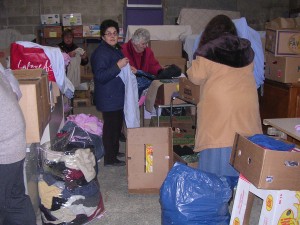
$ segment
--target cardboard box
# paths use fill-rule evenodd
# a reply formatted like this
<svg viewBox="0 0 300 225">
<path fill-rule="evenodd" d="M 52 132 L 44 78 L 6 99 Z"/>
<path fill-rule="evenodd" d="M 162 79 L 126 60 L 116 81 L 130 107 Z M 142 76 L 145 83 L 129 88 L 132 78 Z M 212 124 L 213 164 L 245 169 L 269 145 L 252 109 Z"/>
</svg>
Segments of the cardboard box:
<svg viewBox="0 0 300 225">
<path fill-rule="evenodd" d="M 157 91 L 155 102 L 156 105 L 170 105 L 171 99 L 171 95 L 172 97 L 173 93 L 178 91 L 177 86 L 179 86 L 179 80 L 177 79 L 164 79 L 166 80 L 161 80 L 159 81 L 163 84 L 161 85 L 160 85 Z M 173 102 L 174 105 L 179 104 L 184 104 L 187 103 L 179 99 L 175 99 Z"/>
<path fill-rule="evenodd" d="M 26 124 L 26 143 L 39 143 L 41 139 L 44 130 L 50 119 L 50 103 L 48 79 L 48 75 L 40 69 L 35 69 L 33 70 L 13 70 L 14 75 L 18 80 L 20 85 L 20 89 L 22 93 L 22 97 L 19 102 L 21 108 L 24 115 L 25 120 Z"/>
<path fill-rule="evenodd" d="M 82 25 L 82 22 L 81 13 L 73 13 L 69 14 L 62 14 L 62 24 L 63 26 L 67 26 Z"/>
<path fill-rule="evenodd" d="M 271 52 L 266 52 L 265 56 L 266 58 L 265 73 L 265 77 L 269 79 L 285 83 L 294 83 L 299 82 L 300 78 L 300 58 L 296 57 L 278 57 L 274 56 Z"/>
<path fill-rule="evenodd" d="M 267 29 L 266 32 L 266 38 L 265 47 L 266 51 L 268 51 L 272 53 L 276 56 L 285 56 L 296 57 L 300 57 L 300 47 L 299 43 L 300 37 L 300 30 L 292 29 L 282 29 L 278 30 L 274 29 Z"/>
<path fill-rule="evenodd" d="M 74 35 L 74 37 L 83 37 L 83 26 L 81 25 L 77 25 L 79 26 L 65 26 L 64 25 L 63 30 L 67 29 L 71 29 Z"/>
<path fill-rule="evenodd" d="M 173 145 L 194 145 L 195 143 L 195 134 L 196 128 L 195 123 L 191 116 L 172 116 L 172 131 L 173 131 L 172 135 L 173 141 Z M 160 127 L 171 127 L 170 120 L 170 116 L 161 116 L 159 117 L 160 121 Z M 157 127 L 157 117 L 152 117 L 149 126 L 152 127 Z"/>
<path fill-rule="evenodd" d="M 163 66 L 174 64 L 178 66 L 182 71 L 182 73 L 185 73 L 186 71 L 186 59 L 181 57 L 156 57 L 157 60 L 162 67 L 165 67 Z"/>
<path fill-rule="evenodd" d="M 179 96 L 186 101 L 191 103 L 194 104 L 198 104 L 198 103 L 200 99 L 200 86 L 198 85 L 193 84 L 191 81 L 184 77 L 180 77 L 179 80 Z"/>
<path fill-rule="evenodd" d="M 263 200 L 261 211 L 258 224 L 271 225 L 271 224 L 284 225 L 288 225 L 297 224 L 297 221 L 299 221 L 299 208 L 300 200 L 299 191 L 277 190 L 270 190 L 258 189 L 252 184 L 248 181 L 242 176 L 240 176 L 235 196 L 234 203 L 231 215 L 230 225 L 249 224 L 249 219 L 253 203 L 254 196 L 256 196 Z"/>
<path fill-rule="evenodd" d="M 127 169 L 128 189 L 129 193 L 159 193 L 159 190 L 169 171 L 173 164 L 172 134 L 171 128 L 163 127 L 149 127 L 145 128 L 136 128 L 128 129 L 126 147 L 127 158 L 126 161 Z M 152 156 L 150 161 L 152 166 L 151 170 L 146 169 L 146 151 L 150 146 L 152 150 Z"/>
<path fill-rule="evenodd" d="M 174 164 L 175 162 L 179 162 L 182 163 L 193 168 L 196 168 L 197 170 L 198 166 L 198 161 L 196 162 L 188 162 L 184 160 L 184 159 L 174 152 L 173 155 Z"/>
<path fill-rule="evenodd" d="M 60 25 L 60 18 L 59 14 L 42 14 L 41 17 L 41 24 L 44 25 Z"/>
<path fill-rule="evenodd" d="M 62 27 L 60 26 L 44 26 L 43 30 L 44 36 L 44 38 L 61 38 L 62 36 Z"/>
<path fill-rule="evenodd" d="M 83 37 L 96 37 L 100 38 L 100 25 L 94 24 L 92 25 L 83 25 Z"/>
<path fill-rule="evenodd" d="M 8 64 L 7 66 L 9 60 L 10 52 L 10 48 L 5 48 L 7 49 L 0 49 L 0 62 L 4 68 L 8 68 Z"/>
<path fill-rule="evenodd" d="M 292 152 L 269 150 L 261 147 L 248 140 L 247 137 L 240 134 L 236 134 L 235 140 L 233 146 L 230 162 L 236 170 L 237 170 L 247 178 L 252 184 L 258 188 L 278 190 L 299 190 L 300 184 L 300 171 L 299 167 L 300 161 L 300 152 Z"/>
<path fill-rule="evenodd" d="M 179 40 L 151 40 L 149 44 L 149 46 L 152 50 L 156 58 L 161 57 L 171 57 L 173 58 L 180 57 L 178 58 L 182 57 L 182 42 Z"/>
</svg>

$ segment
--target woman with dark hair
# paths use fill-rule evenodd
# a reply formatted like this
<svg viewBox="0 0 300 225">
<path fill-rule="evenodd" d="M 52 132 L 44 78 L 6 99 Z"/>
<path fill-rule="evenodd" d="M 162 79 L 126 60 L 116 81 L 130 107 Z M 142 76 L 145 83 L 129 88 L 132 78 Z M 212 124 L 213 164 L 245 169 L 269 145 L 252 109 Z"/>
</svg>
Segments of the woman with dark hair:
<svg viewBox="0 0 300 225">
<path fill-rule="evenodd" d="M 219 15 L 215 17 L 207 24 L 201 38 L 198 48 L 199 47 L 205 44 L 210 41 L 215 39 L 219 37 L 224 33 L 225 33 L 231 34 L 237 36 L 237 31 L 235 26 L 230 18 L 224 15 Z"/>
<path fill-rule="evenodd" d="M 219 175 L 233 177 L 237 181 L 238 173 L 229 163 L 232 146 L 234 141 L 235 133 L 239 132 L 251 135 L 258 133 L 262 133 L 258 99 L 255 81 L 253 73 L 253 63 L 254 53 L 248 40 L 238 37 L 236 31 L 235 27 L 231 19 L 224 15 L 218 15 L 209 22 L 205 29 L 191 67 L 187 70 L 188 78 L 195 84 L 200 85 L 200 100 L 197 106 L 197 130 L 194 151 L 199 152 L 199 169 Z"/>
<path fill-rule="evenodd" d="M 119 76 L 121 69 L 127 65 L 129 61 L 123 54 L 118 43 L 119 28 L 118 23 L 112 20 L 106 20 L 101 23 L 100 31 L 102 39 L 98 47 L 93 53 L 91 57 L 91 64 L 94 77 L 94 82 L 95 86 L 94 91 L 94 99 L 97 110 L 102 112 L 104 122 L 103 131 L 103 142 L 105 151 L 104 160 L 104 166 L 124 166 L 126 162 L 116 159 L 119 151 L 119 140 L 121 133 L 124 115 L 123 114 L 125 91 L 125 87 L 123 82 Z"/>
<path fill-rule="evenodd" d="M 72 30 L 68 28 L 64 30 L 62 35 L 63 39 L 64 40 L 60 43 L 58 45 L 62 52 L 63 52 L 67 53 L 70 57 L 74 57 L 76 56 L 76 52 L 74 51 L 79 47 L 73 42 L 74 38 L 74 35 Z M 81 65 L 83 66 L 88 64 L 88 57 L 86 52 L 85 50 L 81 56 L 80 54 L 81 60 Z"/>
</svg>

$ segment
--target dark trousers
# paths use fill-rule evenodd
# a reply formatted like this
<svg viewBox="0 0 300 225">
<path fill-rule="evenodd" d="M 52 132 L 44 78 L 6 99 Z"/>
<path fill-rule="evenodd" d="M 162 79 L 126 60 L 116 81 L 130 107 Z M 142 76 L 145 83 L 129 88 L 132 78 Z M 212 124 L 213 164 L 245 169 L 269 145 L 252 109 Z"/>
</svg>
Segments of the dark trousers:
<svg viewBox="0 0 300 225">
<path fill-rule="evenodd" d="M 103 134 L 102 138 L 105 151 L 104 160 L 104 164 L 109 164 L 114 163 L 117 159 L 117 155 L 119 151 L 119 140 L 121 133 L 123 122 L 124 115 L 123 112 L 123 108 L 122 110 L 106 112 L 102 112 L 104 122 L 103 129 Z"/>
<path fill-rule="evenodd" d="M 11 164 L 0 164 L 0 176 L 1 180 L 0 185 L 0 225 L 36 225 L 36 217 L 29 196 L 25 194 L 24 177 L 23 172 L 24 160 Z"/>
</svg>

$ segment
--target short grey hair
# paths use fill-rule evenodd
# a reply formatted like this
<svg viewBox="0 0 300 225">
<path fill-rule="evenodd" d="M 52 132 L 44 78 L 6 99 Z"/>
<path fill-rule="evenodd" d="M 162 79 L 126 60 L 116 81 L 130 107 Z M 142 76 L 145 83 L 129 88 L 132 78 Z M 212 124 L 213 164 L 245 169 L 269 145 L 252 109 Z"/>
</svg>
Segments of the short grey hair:
<svg viewBox="0 0 300 225">
<path fill-rule="evenodd" d="M 150 33 L 147 29 L 141 28 L 140 28 L 136 30 L 133 35 L 131 39 L 134 44 L 138 44 L 142 41 L 147 42 L 145 43 L 149 42 L 150 38 Z"/>
</svg>

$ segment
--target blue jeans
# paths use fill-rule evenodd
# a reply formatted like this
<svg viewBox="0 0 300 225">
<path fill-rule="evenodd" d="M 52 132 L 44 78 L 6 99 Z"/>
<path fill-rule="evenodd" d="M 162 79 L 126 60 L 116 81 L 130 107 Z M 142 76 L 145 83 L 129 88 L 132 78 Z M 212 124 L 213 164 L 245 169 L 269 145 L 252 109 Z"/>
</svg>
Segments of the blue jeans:
<svg viewBox="0 0 300 225">
<path fill-rule="evenodd" d="M 238 179 L 239 174 L 240 173 L 236 170 L 229 164 L 232 147 L 225 147 L 223 148 L 214 148 L 203 150 L 202 151 L 198 153 L 199 159 L 198 169 L 202 170 L 203 171 L 213 173 L 219 176 L 224 176 L 233 178 L 233 180 Z"/>
</svg>

